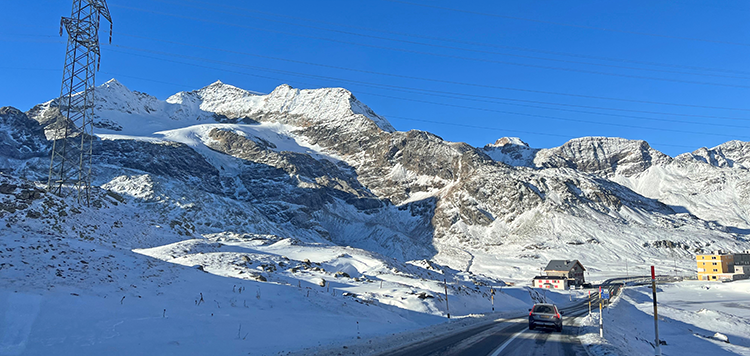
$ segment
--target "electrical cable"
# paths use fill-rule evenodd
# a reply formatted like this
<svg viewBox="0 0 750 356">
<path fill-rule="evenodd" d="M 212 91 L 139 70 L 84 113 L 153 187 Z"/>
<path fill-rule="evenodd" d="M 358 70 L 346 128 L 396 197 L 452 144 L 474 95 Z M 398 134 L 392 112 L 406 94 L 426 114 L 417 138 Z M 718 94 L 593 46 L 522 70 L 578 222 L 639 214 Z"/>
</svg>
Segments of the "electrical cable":
<svg viewBox="0 0 750 356">
<path fill-rule="evenodd" d="M 402 100 L 451 107 L 506 114 L 511 115 L 563 121 L 583 123 L 627 128 L 679 133 L 705 135 L 712 136 L 737 138 L 737 135 L 732 135 L 681 130 L 630 125 L 624 124 L 599 122 L 595 121 L 576 119 L 564 118 L 553 116 L 514 112 L 510 111 L 473 107 L 469 106 L 435 102 L 416 99 L 398 97 L 387 95 L 372 93 L 366 93 L 360 91 L 360 93 L 392 99 Z M 128 53 L 128 54 L 149 58 L 218 70 L 223 70 L 218 68 L 205 66 L 184 62 L 143 55 Z M 279 79 L 247 73 L 246 72 L 232 71 L 241 74 L 277 80 Z M 292 75 L 291 72 L 280 70 L 269 70 L 273 73 Z M 299 76 L 311 78 L 322 77 L 313 75 L 299 73 Z M 237 66 L 255 69 L 253 66 L 237 65 Z M 217 63 L 222 63 L 222 61 L 207 60 L 210 62 Z M 127 53 L 127 52 L 113 50 L 114 52 Z M 190 59 L 189 56 L 177 56 Z"/>
<path fill-rule="evenodd" d="M 682 123 L 698 125 L 715 126 L 747 129 L 747 126 L 731 125 L 725 124 L 654 118 L 640 116 L 616 114 L 608 114 L 589 111 L 568 109 L 543 107 L 539 106 L 513 103 L 506 103 L 481 99 L 482 96 L 478 96 L 433 90 L 367 82 L 347 79 L 281 70 L 270 68 L 251 66 L 239 63 L 213 60 L 205 58 L 182 55 L 171 53 L 118 45 L 111 45 L 114 47 L 172 57 L 173 57 L 244 68 L 268 72 L 295 76 L 338 81 L 378 88 L 386 88 L 391 90 L 451 98 L 456 99 L 484 102 L 552 110 L 589 114 L 612 117 L 619 117 L 661 122 Z M 750 121 L 750 119 L 737 119 L 739 120 Z"/>
<path fill-rule="evenodd" d="M 521 47 L 499 45 L 490 43 L 467 41 L 409 33 L 393 31 L 364 27 L 332 22 L 279 14 L 251 9 L 239 7 L 194 0 L 182 0 L 186 2 L 196 3 L 215 7 L 216 6 L 237 10 L 290 19 L 297 21 L 303 21 L 367 31 L 409 37 L 462 44 L 483 47 L 490 47 L 554 55 L 598 60 L 616 62 L 686 69 L 708 71 L 731 73 L 746 75 L 750 75 L 748 71 L 733 70 L 695 66 L 683 65 L 626 59 L 596 56 L 564 52 L 543 50 Z M 172 3 L 160 0 L 156 0 L 160 2 L 175 5 L 182 5 L 182 3 Z"/>
<path fill-rule="evenodd" d="M 442 54 L 437 53 L 395 48 L 391 47 L 373 45 L 328 38 L 260 28 L 219 21 L 210 20 L 180 15 L 141 9 L 119 5 L 111 5 L 114 7 L 172 17 L 180 18 L 189 20 L 223 25 L 285 35 L 333 42 L 351 45 L 381 49 L 416 54 L 482 62 L 552 70 L 621 77 L 635 79 L 641 79 L 672 82 L 688 84 L 717 86 L 750 89 L 748 85 L 720 83 L 676 79 L 668 78 L 612 73 L 579 69 L 558 67 L 512 62 Z"/>
<path fill-rule="evenodd" d="M 410 121 L 452 126 L 486 130 L 520 133 L 524 134 L 545 136 L 566 138 L 568 140 L 576 138 L 575 136 L 558 134 L 548 133 L 534 132 L 502 128 L 483 126 L 466 124 L 443 122 L 439 121 L 411 118 L 394 115 L 383 114 L 382 116 L 392 119 L 396 119 Z M 676 147 L 685 148 L 693 148 L 693 146 L 658 143 L 649 143 L 649 145 L 655 145 Z"/>
<path fill-rule="evenodd" d="M 451 126 L 490 130 L 506 132 L 520 133 L 535 136 L 541 136 L 560 137 L 569 140 L 576 138 L 577 136 L 543 132 L 537 131 L 528 131 L 511 129 L 485 126 L 437 121 L 433 120 L 419 119 L 387 114 L 380 114 L 380 116 L 392 119 L 427 123 Z M 140 80 L 183 87 L 184 89 L 185 85 L 171 82 L 158 81 L 153 79 L 134 76 L 111 72 L 104 71 L 101 73 L 105 73 L 119 77 L 125 77 Z M 669 146 L 673 147 L 688 148 L 692 148 L 692 146 L 670 144 L 650 142 L 651 145 Z M 284 81 L 279 78 L 262 77 L 268 79 L 274 79 Z M 254 75 L 246 73 L 238 73 L 252 76 L 256 76 Z M 310 83 L 298 83 L 300 84 L 311 85 Z"/>
<path fill-rule="evenodd" d="M 541 136 L 560 137 L 569 140 L 576 138 L 577 136 L 543 132 L 537 131 L 528 131 L 511 129 L 485 126 L 437 121 L 433 120 L 420 119 L 405 117 L 397 115 L 385 114 L 380 114 L 380 116 L 392 119 L 436 124 L 449 126 L 471 128 L 507 132 L 519 133 L 534 136 Z M 113 75 L 117 77 L 125 77 L 140 80 L 172 85 L 181 87 L 185 87 L 185 85 L 171 82 L 157 81 L 152 79 L 104 71 L 101 73 L 105 73 Z M 692 146 L 668 144 L 662 143 L 651 142 L 648 144 L 653 145 L 687 148 L 693 148 Z M 310 85 L 310 83 L 298 83 L 302 84 Z M 268 76 L 263 78 L 270 79 Z M 247 73 L 239 73 L 243 75 Z M 282 79 L 276 78 L 274 78 L 280 80 Z M 247 74 L 253 76 L 255 75 Z"/>
<path fill-rule="evenodd" d="M 489 13 L 445 7 L 435 5 L 423 4 L 400 0 L 381 0 L 394 3 L 398 3 L 429 8 L 465 13 L 469 14 L 500 18 L 523 21 L 539 23 L 576 28 L 586 29 L 636 35 L 673 39 L 721 44 L 735 45 L 740 46 L 750 46 L 750 43 L 744 43 L 705 39 L 676 36 L 650 33 L 643 32 L 622 30 L 582 25 L 563 23 L 558 22 L 534 19 Z"/>
<path fill-rule="evenodd" d="M 344 67 L 282 58 L 245 52 L 209 47 L 153 38 L 124 34 L 119 34 L 123 36 L 191 47 L 208 50 L 275 60 L 327 68 L 393 77 L 441 83 L 487 88 L 487 86 L 476 84 L 451 81 L 420 77 L 394 74 L 365 70 Z M 733 120 L 748 121 L 748 118 L 741 118 L 720 116 L 689 114 L 684 114 L 616 108 L 611 108 L 550 102 L 499 97 L 479 95 L 470 95 L 470 96 L 478 98 L 507 101 L 574 107 L 602 110 L 643 113 L 648 114 L 677 116 Z M 424 90 L 433 93 L 447 93 L 442 91 Z M 451 94 L 462 96 L 469 96 L 468 94 L 454 93 Z M 421 89 L 408 88 L 415 90 L 423 90 Z"/>
<path fill-rule="evenodd" d="M 561 59 L 550 58 L 491 51 L 473 49 L 451 46 L 439 45 L 421 42 L 397 39 L 338 30 L 315 26 L 306 25 L 298 23 L 268 19 L 262 17 L 239 14 L 235 12 L 228 12 L 210 8 L 195 7 L 185 4 L 175 4 L 170 2 L 158 0 L 153 0 L 161 3 L 177 5 L 205 11 L 209 11 L 227 15 L 233 15 L 288 25 L 314 29 L 349 35 L 375 39 L 391 41 L 409 44 L 456 50 L 495 55 L 514 57 L 528 59 L 550 61 L 574 64 L 579 64 L 591 66 L 597 66 L 622 69 L 646 71 L 664 73 L 714 77 L 734 79 L 741 79 L 748 80 L 750 77 L 742 77 L 718 74 L 700 73 L 694 73 L 670 70 L 634 67 L 618 65 L 595 63 Z"/>
</svg>

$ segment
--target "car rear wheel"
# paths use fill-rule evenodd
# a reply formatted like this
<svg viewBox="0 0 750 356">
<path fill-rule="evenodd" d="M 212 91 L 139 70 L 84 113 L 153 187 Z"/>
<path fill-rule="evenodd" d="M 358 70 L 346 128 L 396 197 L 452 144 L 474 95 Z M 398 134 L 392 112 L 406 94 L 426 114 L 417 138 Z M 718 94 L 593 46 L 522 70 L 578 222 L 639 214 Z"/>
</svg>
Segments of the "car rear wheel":
<svg viewBox="0 0 750 356">
<path fill-rule="evenodd" d="M 529 330 L 533 330 L 535 329 L 535 325 L 532 323 L 530 323 L 529 326 Z"/>
<path fill-rule="evenodd" d="M 556 327 L 556 331 L 561 332 L 562 332 L 563 328 L 563 327 L 561 324 L 560 326 Z"/>
</svg>

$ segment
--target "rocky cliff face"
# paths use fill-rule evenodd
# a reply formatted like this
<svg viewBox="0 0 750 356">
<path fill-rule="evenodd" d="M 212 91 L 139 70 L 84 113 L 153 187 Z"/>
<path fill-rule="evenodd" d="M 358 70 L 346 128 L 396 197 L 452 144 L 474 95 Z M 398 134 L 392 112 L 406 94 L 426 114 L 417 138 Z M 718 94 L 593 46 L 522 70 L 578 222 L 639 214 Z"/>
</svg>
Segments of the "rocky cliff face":
<svg viewBox="0 0 750 356">
<path fill-rule="evenodd" d="M 575 169 L 582 172 L 590 173 L 605 177 L 613 177 L 614 175 L 631 176 L 641 173 L 652 166 L 668 164 L 672 159 L 668 156 L 651 148 L 645 141 L 602 137 L 587 137 L 572 140 L 559 147 L 539 151 L 534 159 L 535 167 L 566 167 Z"/>
<path fill-rule="evenodd" d="M 572 255 L 608 250 L 614 253 L 625 245 L 638 250 L 667 236 L 699 249 L 703 239 L 734 240 L 739 232 L 719 219 L 706 219 L 683 204 L 674 204 L 676 184 L 652 184 L 661 170 L 667 169 L 675 180 L 679 174 L 694 175 L 693 165 L 707 165 L 706 175 L 725 180 L 713 170 L 742 168 L 747 159 L 744 143 L 733 143 L 674 159 L 651 148 L 645 141 L 592 137 L 573 140 L 555 149 L 533 149 L 518 139 L 502 139 L 481 149 L 462 143 L 447 142 L 430 133 L 419 131 L 399 132 L 343 88 L 301 90 L 282 85 L 268 95 L 256 94 L 218 82 L 197 91 L 178 93 L 164 101 L 129 90 L 114 80 L 98 88 L 98 135 L 96 161 L 97 183 L 120 194 L 171 222 L 171 228 L 190 234 L 223 232 L 262 233 L 359 247 L 400 259 L 438 258 L 455 268 L 470 268 L 477 254 L 515 253 L 526 258 L 539 258 L 536 250 L 558 249 Z M 43 128 L 54 115 L 54 101 L 34 107 L 27 115 L 41 125 L 31 125 L 29 143 L 8 146 L 5 157 L 43 149 Z M 12 132 L 22 132 L 25 114 L 7 111 L 0 118 L 19 127 Z M 748 196 L 738 176 L 731 178 L 740 203 Z M 29 159 L 28 167 L 43 167 L 44 159 Z M 722 182 L 705 186 L 722 187 Z"/>
<path fill-rule="evenodd" d="M 750 202 L 749 178 L 747 167 L 750 157 L 750 144 L 738 141 L 731 141 L 710 149 L 704 148 L 672 158 L 651 148 L 646 142 L 615 138 L 588 137 L 572 140 L 560 147 L 549 149 L 532 149 L 525 146 L 503 141 L 501 145 L 489 145 L 484 148 L 496 160 L 514 165 L 538 169 L 566 167 L 605 178 L 629 188 L 641 195 L 665 203 L 678 212 L 692 214 L 706 221 L 714 221 L 726 226 L 732 231 L 745 232 L 750 226 L 750 211 L 744 207 Z"/>
<path fill-rule="evenodd" d="M 523 166 L 535 168 L 571 168 L 582 172 L 595 174 L 604 177 L 612 177 L 616 175 L 631 176 L 641 173 L 654 165 L 663 165 L 671 162 L 672 158 L 650 147 L 647 142 L 639 140 L 628 140 L 620 138 L 596 137 L 585 137 L 572 140 L 559 147 L 548 149 L 532 149 L 522 141 L 505 138 L 499 139 L 495 144 L 485 146 L 484 150 L 490 154 L 496 160 L 515 166 Z"/>
<path fill-rule="evenodd" d="M 710 149 L 706 148 L 702 148 L 695 151 L 678 156 L 678 159 L 684 160 L 688 160 L 692 159 L 718 167 L 741 168 L 747 169 L 750 168 L 750 143 L 739 141 L 730 141 Z"/>
<path fill-rule="evenodd" d="M 0 158 L 20 160 L 24 160 L 36 157 L 48 156 L 48 142 L 44 137 L 42 127 L 36 122 L 28 118 L 26 114 L 12 107 L 2 107 L 0 110 Z"/>
</svg>

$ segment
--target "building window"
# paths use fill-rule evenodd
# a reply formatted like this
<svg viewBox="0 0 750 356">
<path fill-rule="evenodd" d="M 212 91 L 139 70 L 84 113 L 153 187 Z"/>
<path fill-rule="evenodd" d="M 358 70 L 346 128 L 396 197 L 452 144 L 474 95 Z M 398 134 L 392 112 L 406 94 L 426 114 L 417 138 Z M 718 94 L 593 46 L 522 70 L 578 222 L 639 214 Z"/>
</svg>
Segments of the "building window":
<svg viewBox="0 0 750 356">
<path fill-rule="evenodd" d="M 716 265 L 717 265 L 717 262 L 714 262 L 711 264 Z"/>
<path fill-rule="evenodd" d="M 718 272 L 718 269 L 713 269 L 714 272 Z"/>
<path fill-rule="evenodd" d="M 712 259 L 716 259 L 716 256 L 712 256 Z"/>
</svg>

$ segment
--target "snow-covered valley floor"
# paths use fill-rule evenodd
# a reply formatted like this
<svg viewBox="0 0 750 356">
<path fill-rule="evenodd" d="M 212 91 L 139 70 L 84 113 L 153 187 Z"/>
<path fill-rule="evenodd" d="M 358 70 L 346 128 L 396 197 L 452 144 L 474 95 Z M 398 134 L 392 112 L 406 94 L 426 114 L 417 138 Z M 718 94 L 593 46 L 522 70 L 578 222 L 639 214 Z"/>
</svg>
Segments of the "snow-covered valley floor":
<svg viewBox="0 0 750 356">
<path fill-rule="evenodd" d="M 692 281 L 657 286 L 660 340 L 667 343 L 662 346 L 662 355 L 750 355 L 750 279 L 731 283 L 711 283 Z M 599 338 L 598 321 L 598 312 L 582 320 L 581 339 L 593 355 L 629 355 L 638 356 L 654 354 L 654 326 L 652 296 L 650 287 L 626 287 L 621 297 L 616 300 L 610 308 L 604 311 L 604 339 Z"/>
</svg>

